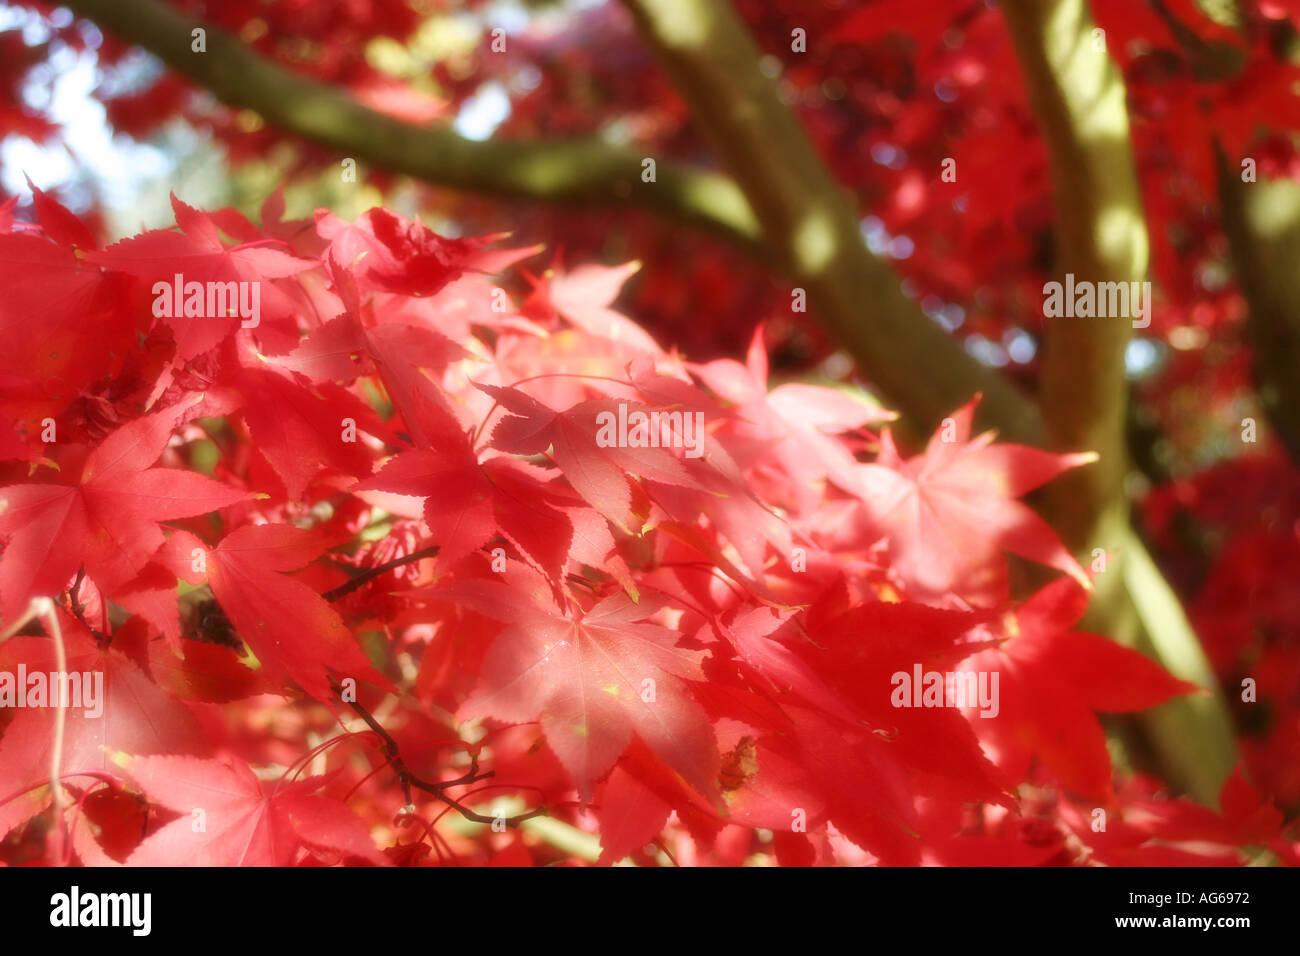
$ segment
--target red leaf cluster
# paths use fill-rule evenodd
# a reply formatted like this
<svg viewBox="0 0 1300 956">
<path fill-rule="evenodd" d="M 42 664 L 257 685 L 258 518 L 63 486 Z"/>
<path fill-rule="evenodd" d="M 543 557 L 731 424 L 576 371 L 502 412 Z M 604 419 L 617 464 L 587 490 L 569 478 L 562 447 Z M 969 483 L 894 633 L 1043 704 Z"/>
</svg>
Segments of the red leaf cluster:
<svg viewBox="0 0 1300 956">
<path fill-rule="evenodd" d="M 491 277 L 537 251 L 443 237 L 388 210 L 291 225 L 273 196 L 258 227 L 231 210 L 208 214 L 175 202 L 178 228 L 151 231 L 98 251 L 68 211 L 37 193 L 41 229 L 0 235 L 0 317 L 7 335 L 0 525 L 0 613 L 10 627 L 31 607 L 43 612 L 0 647 L 0 683 L 26 696 L 0 707 L 0 823 L 10 861 L 61 852 L 83 863 L 192 864 L 617 862 L 739 863 L 764 854 L 782 863 L 944 863 L 1241 862 L 1264 849 L 1293 861 L 1280 816 L 1235 776 L 1218 812 L 1156 797 L 1144 779 L 1114 774 L 1097 714 L 1136 712 L 1197 689 L 1104 637 L 1073 631 L 1088 602 L 1089 578 L 1021 497 L 1092 455 L 1050 455 L 969 433 L 975 398 L 945 421 L 920 455 L 902 456 L 885 424 L 893 417 L 862 393 L 790 383 L 771 389 L 761 331 L 744 361 L 689 363 L 612 307 L 628 269 L 551 272 L 518 304 Z M 180 282 L 260 285 L 261 317 L 158 309 Z M 55 671 L 59 645 L 88 690 L 102 677 L 102 700 L 34 700 L 30 677 Z M 1025 602 L 1011 600 L 1007 553 L 1065 573 Z M 524 820 L 545 813 L 559 829 L 536 835 Z M 61 787 L 49 779 L 57 742 Z"/>
</svg>

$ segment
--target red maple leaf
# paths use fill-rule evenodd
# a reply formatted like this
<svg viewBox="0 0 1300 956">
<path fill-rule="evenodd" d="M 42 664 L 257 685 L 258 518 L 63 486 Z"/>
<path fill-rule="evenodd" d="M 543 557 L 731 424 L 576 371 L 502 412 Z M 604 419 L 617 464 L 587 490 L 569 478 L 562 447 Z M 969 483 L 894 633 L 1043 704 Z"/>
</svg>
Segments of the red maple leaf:
<svg viewBox="0 0 1300 956">
<path fill-rule="evenodd" d="M 323 546 L 320 536 L 286 524 L 247 525 L 230 533 L 211 550 L 187 531 L 173 534 L 160 558 L 179 576 L 193 584 L 208 583 L 237 633 L 252 649 L 273 685 L 291 677 L 304 691 L 320 700 L 331 699 L 330 673 L 389 687 L 387 680 L 376 673 L 338 613 L 318 593 L 285 573 L 303 568 L 320 555 Z"/>
<path fill-rule="evenodd" d="M 553 410 L 517 389 L 477 385 L 513 414 L 500 419 L 492 434 L 492 446 L 508 454 L 535 455 L 550 451 L 555 461 L 578 495 L 622 530 L 631 531 L 640 527 L 634 506 L 634 490 L 629 475 L 634 475 L 672 486 L 706 490 L 680 460 L 661 447 L 627 447 L 601 441 L 601 414 L 617 415 L 621 403 L 629 411 L 651 411 L 638 403 L 601 399 L 582 402 L 564 411 Z"/>
<path fill-rule="evenodd" d="M 954 673 L 974 670 L 960 663 L 988 644 L 972 631 L 983 620 L 980 615 L 905 603 L 869 602 L 835 615 L 810 612 L 808 627 L 816 646 L 805 640 L 795 646 L 823 680 L 861 713 L 868 725 L 889 740 L 898 760 L 916 776 L 916 791 L 965 801 L 1009 802 L 1007 782 L 981 751 L 976 735 L 960 710 L 951 707 L 899 706 L 897 674 Z"/>
<path fill-rule="evenodd" d="M 152 230 L 85 256 L 88 261 L 117 272 L 172 284 L 179 273 L 183 283 L 252 282 L 261 284 L 262 309 L 268 312 L 286 311 L 288 305 L 276 308 L 269 280 L 292 276 L 317 266 L 314 261 L 291 256 L 277 240 L 258 240 L 228 248 L 222 242 L 216 226 L 210 217 L 171 197 L 180 232 L 167 229 Z M 162 318 L 173 330 L 179 359 L 187 360 L 206 352 L 241 325 L 238 319 L 230 316 L 193 317 L 173 314 Z"/>
<path fill-rule="evenodd" d="M 135 318 L 119 304 L 128 294 L 125 281 L 85 266 L 81 256 L 95 248 L 87 229 L 68 210 L 37 189 L 32 192 L 46 238 L 34 233 L 0 234 L 0 330 L 7 345 L 0 354 L 0 409 L 31 427 L 48 414 L 57 414 L 76 398 L 79 390 L 121 366 L 124 354 L 135 345 Z"/>
<path fill-rule="evenodd" d="M 1147 657 L 1101 636 L 1068 630 L 1083 616 L 1089 595 L 1070 579 L 1059 579 L 1041 590 L 1018 608 L 1003 627 L 1008 639 L 997 649 L 978 652 L 966 662 L 967 669 L 1000 673 L 1000 701 L 997 716 L 972 720 L 973 726 L 990 748 L 997 764 L 1013 779 L 1022 780 L 1035 756 L 1072 792 L 1102 801 L 1111 798 L 1111 765 L 1104 734 L 1093 712 L 1132 713 L 1159 705 L 1173 697 L 1199 690 L 1195 685 L 1176 678 Z"/>
<path fill-rule="evenodd" d="M 165 541 L 157 522 L 198 515 L 224 508 L 246 497 L 244 493 L 199 474 L 184 470 L 150 467 L 162 453 L 185 407 L 181 404 L 131 421 L 114 431 L 86 457 L 78 477 L 66 483 L 20 484 L 0 489 L 0 534 L 9 538 L 0 562 L 0 606 L 7 620 L 22 612 L 31 597 L 58 595 L 80 567 L 107 593 L 131 580 Z"/>
<path fill-rule="evenodd" d="M 999 602 L 1005 590 L 1002 550 L 1066 571 L 1087 588 L 1089 579 L 1047 523 L 1016 499 L 1068 469 L 1097 460 L 1094 452 L 1058 456 L 1020 445 L 994 444 L 992 431 L 971 439 L 969 431 L 979 395 L 952 415 L 932 436 L 924 453 L 904 461 L 898 456 L 886 428 L 878 462 L 856 467 L 856 491 L 885 537 L 897 571 L 911 595 L 921 599 L 939 598 L 950 592 L 991 605 Z"/>
<path fill-rule="evenodd" d="M 530 587 L 521 574 L 512 585 L 477 580 L 449 587 L 444 594 L 508 624 L 487 652 L 477 688 L 457 713 L 460 718 L 491 717 L 516 723 L 540 719 L 547 741 L 588 801 L 596 782 L 610 769 L 635 736 L 701 794 L 712 800 L 717 794 L 718 756 L 709 720 L 686 682 L 703 679 L 700 652 L 678 647 L 679 635 L 647 620 L 661 605 L 645 598 L 639 605 L 621 592 L 602 600 L 585 612 L 575 608 L 565 614 L 551 603 L 548 590 L 537 577 Z"/>
<path fill-rule="evenodd" d="M 568 272 L 549 272 L 540 280 L 527 275 L 534 288 L 521 305 L 522 314 L 548 319 L 552 312 L 557 313 L 573 325 L 591 335 L 618 343 L 621 349 L 659 357 L 665 354 L 650 334 L 628 318 L 611 308 L 627 279 L 641 269 L 640 262 L 633 261 L 617 267 L 586 265 Z"/>
<path fill-rule="evenodd" d="M 705 364 L 688 366 L 717 396 L 734 406 L 734 418 L 727 422 L 727 445 L 743 468 L 760 470 L 760 479 L 776 465 L 785 473 L 780 486 L 783 497 L 789 497 L 800 511 L 809 511 L 822 501 L 821 489 L 828 477 L 847 489 L 853 487 L 854 455 L 836 433 L 853 432 L 870 423 L 896 419 L 895 413 L 870 405 L 845 392 L 799 383 L 786 383 L 768 391 L 769 366 L 760 325 L 752 336 L 745 364 L 732 359 L 719 359 Z"/>
<path fill-rule="evenodd" d="M 330 241 L 329 259 L 355 269 L 358 282 L 369 289 L 413 296 L 430 296 L 466 271 L 497 272 L 519 259 L 533 254 L 537 249 L 495 250 L 485 248 L 500 236 L 490 236 L 467 239 L 449 239 L 438 235 L 421 223 L 410 221 L 387 209 L 373 208 L 351 223 L 340 220 L 327 210 L 316 210 L 316 224 L 319 235 Z"/>
<path fill-rule="evenodd" d="M 325 778 L 313 777 L 290 783 L 260 780 L 242 763 L 179 757 L 134 757 L 124 763 L 126 771 L 154 803 L 176 810 L 182 815 L 145 838 L 127 861 L 132 866 L 288 866 L 295 861 L 301 848 L 383 863 L 363 821 L 341 801 L 314 793 L 325 783 Z"/>
</svg>

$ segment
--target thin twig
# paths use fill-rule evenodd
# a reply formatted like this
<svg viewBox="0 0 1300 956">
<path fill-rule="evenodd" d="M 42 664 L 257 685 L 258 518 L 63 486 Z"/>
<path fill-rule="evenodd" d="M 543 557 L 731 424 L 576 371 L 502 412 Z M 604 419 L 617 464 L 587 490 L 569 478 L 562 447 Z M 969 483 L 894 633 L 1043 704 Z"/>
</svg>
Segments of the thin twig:
<svg viewBox="0 0 1300 956">
<path fill-rule="evenodd" d="M 499 821 L 496 817 L 482 815 L 466 807 L 445 792 L 449 788 L 472 783 L 493 777 L 495 771 L 479 772 L 477 748 L 466 745 L 471 761 L 468 771 L 456 779 L 434 783 L 416 776 L 407 766 L 401 756 L 398 744 L 373 715 L 361 703 L 344 699 L 341 685 L 331 676 L 330 681 L 335 694 L 355 712 L 383 741 L 383 751 L 388 762 L 398 777 L 407 806 L 413 805 L 412 788 L 431 795 L 455 809 L 467 819 L 482 823 L 500 822 L 509 827 L 516 827 L 524 821 L 548 812 L 545 807 L 539 807 L 526 813 Z"/>
<path fill-rule="evenodd" d="M 359 589 L 372 580 L 396 568 L 436 555 L 440 546 L 433 545 L 365 570 L 347 582 L 326 592 L 322 596 L 327 602 L 334 602 Z"/>
</svg>

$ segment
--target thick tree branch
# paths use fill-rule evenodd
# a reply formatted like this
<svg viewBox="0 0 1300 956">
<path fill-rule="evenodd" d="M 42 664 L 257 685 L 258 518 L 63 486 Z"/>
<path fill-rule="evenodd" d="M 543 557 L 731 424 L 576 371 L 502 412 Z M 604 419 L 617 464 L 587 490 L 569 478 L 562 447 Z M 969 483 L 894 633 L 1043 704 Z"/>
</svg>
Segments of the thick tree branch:
<svg viewBox="0 0 1300 956">
<path fill-rule="evenodd" d="M 1177 675 L 1207 688 L 1216 688 L 1213 674 L 1177 599 L 1131 527 L 1125 481 L 1129 466 L 1126 437 L 1128 392 L 1124 362 L 1133 317 L 1054 318 L 1047 331 L 1040 388 L 1045 427 L 1051 447 L 1061 450 L 1091 449 L 1100 454 L 1098 462 L 1057 479 L 1047 491 L 1048 517 L 1070 547 L 1085 555 L 1100 547 L 1110 555 L 1106 573 L 1099 575 L 1086 623 L 1139 648 Z M 1048 147 L 1057 217 L 1058 282 L 1072 272 L 1076 283 L 1143 282 L 1147 277 L 1149 244 L 1130 138 L 1124 83 L 1096 29 L 1086 0 L 1003 0 L 1002 7 L 1035 113 Z M 1227 712 L 1220 696 L 1178 699 L 1142 718 L 1170 779 L 1210 803 L 1236 760 Z"/>
<path fill-rule="evenodd" d="M 487 195 L 553 201 L 642 207 L 710 230 L 746 246 L 757 241 L 759 228 L 742 193 L 724 175 L 658 160 L 656 183 L 641 182 L 642 153 L 615 148 L 592 138 L 543 141 L 469 140 L 445 126 L 416 126 L 362 106 L 340 90 L 290 71 L 259 55 L 226 32 L 186 16 L 158 0 L 69 0 L 66 7 L 131 43 L 137 44 L 226 104 L 253 110 L 274 126 L 338 150 L 340 154 L 432 183 Z M 206 53 L 191 52 L 192 30 L 206 30 Z"/>
<path fill-rule="evenodd" d="M 1055 280 L 1072 273 L 1077 283 L 1129 282 L 1146 280 L 1148 240 L 1130 144 L 1124 85 L 1103 44 L 1094 44 L 1092 23 L 1086 0 L 1004 0 L 1002 6 L 1034 112 L 1048 147 L 1055 204 L 1058 253 Z M 1100 454 L 1100 461 L 1054 483 L 1067 507 L 1057 508 L 1057 529 L 1073 547 L 1110 546 L 1105 534 L 1125 517 L 1108 513 L 1124 500 L 1126 383 L 1124 357 L 1133 321 L 1128 315 L 1108 318 L 1057 318 L 1047 328 L 1040 385 L 1042 407 L 1049 443 L 1058 450 L 1090 449 Z"/>
<path fill-rule="evenodd" d="M 1042 436 L 1036 408 L 1009 381 L 972 358 L 903 293 L 897 274 L 868 250 L 861 232 L 856 201 L 835 182 L 771 80 L 759 68 L 760 54 L 747 29 L 724 0 L 624 0 L 645 38 L 692 109 L 694 117 L 749 200 L 763 228 L 771 254 L 798 285 L 806 289 L 816 316 L 860 362 L 886 399 L 915 425 L 927 430 L 977 392 L 984 392 L 980 418 L 1014 439 L 1036 444 Z"/>
<path fill-rule="evenodd" d="M 496 196 L 607 205 L 632 205 L 719 233 L 757 252 L 764 224 L 776 238 L 765 247 L 781 266 L 806 287 L 820 317 L 873 376 L 882 393 L 919 426 L 928 427 L 979 390 L 985 394 L 981 417 L 1015 439 L 1034 442 L 1041 437 L 1035 410 L 1011 384 L 970 357 L 905 297 L 895 274 L 866 250 L 851 203 L 828 176 L 803 132 L 757 68 L 757 50 L 727 6 L 712 0 L 685 3 L 682 21 L 707 25 L 698 42 L 677 51 L 697 114 L 702 93 L 710 108 L 700 116 L 743 181 L 657 159 L 656 182 L 640 181 L 642 154 L 590 140 L 540 141 L 471 141 L 444 127 L 418 127 L 365 108 L 334 88 L 294 73 L 253 52 L 233 36 L 185 16 L 157 0 L 70 0 L 68 8 L 144 48 L 227 104 L 250 108 L 274 125 L 353 157 L 439 185 Z M 191 32 L 206 29 L 206 53 L 191 52 Z M 757 219 L 751 206 L 755 201 L 763 206 Z"/>
<path fill-rule="evenodd" d="M 1033 110 L 1048 148 L 1056 214 L 1057 259 L 1053 278 L 1064 285 L 1069 274 L 1081 285 L 1146 280 L 1148 240 L 1130 144 L 1124 84 L 1105 49 L 1104 36 L 1096 35 L 1086 0 L 1004 0 L 1002 8 Z M 1057 479 L 1045 493 L 1049 520 L 1077 555 L 1100 548 L 1113 555 L 1111 571 L 1118 571 L 1125 554 L 1119 547 L 1128 527 L 1128 504 L 1123 482 L 1127 471 L 1125 351 L 1131 335 L 1132 318 L 1124 315 L 1105 318 L 1059 317 L 1048 322 L 1040 378 L 1040 396 L 1049 447 L 1059 451 L 1093 450 L 1100 460 Z M 1093 605 L 1101 615 L 1122 598 L 1122 573 L 1099 577 Z"/>
</svg>

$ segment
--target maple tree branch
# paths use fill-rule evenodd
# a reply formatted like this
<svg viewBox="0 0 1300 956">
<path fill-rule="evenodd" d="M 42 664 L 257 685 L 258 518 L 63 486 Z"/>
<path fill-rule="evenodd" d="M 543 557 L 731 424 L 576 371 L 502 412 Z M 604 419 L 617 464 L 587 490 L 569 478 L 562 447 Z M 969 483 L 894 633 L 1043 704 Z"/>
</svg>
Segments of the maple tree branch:
<svg viewBox="0 0 1300 956">
<path fill-rule="evenodd" d="M 859 362 L 883 396 L 919 431 L 928 431 L 978 391 L 984 394 L 978 416 L 1013 440 L 1039 445 L 1042 437 L 1041 422 L 1033 402 L 1006 378 L 973 358 L 904 294 L 898 275 L 868 249 L 857 216 L 857 200 L 834 180 L 796 118 L 781 99 L 776 84 L 759 69 L 760 52 L 745 25 L 724 0 L 623 0 L 644 39 L 690 107 L 695 120 L 747 197 L 763 229 L 769 253 L 798 286 L 806 289 L 815 316 Z"/>
<path fill-rule="evenodd" d="M 1300 325 L 1300 286 L 1295 267 L 1300 251 L 1300 187 L 1290 180 L 1260 177 L 1254 182 L 1242 182 L 1240 166 L 1233 167 L 1216 140 L 1215 148 L 1219 194 L 1231 258 L 1247 305 L 1246 331 L 1252 354 L 1252 363 L 1258 398 L 1274 429 L 1293 460 L 1300 463 Z"/>
<path fill-rule="evenodd" d="M 1146 280 L 1149 244 L 1131 147 L 1124 84 L 1102 43 L 1094 43 L 1093 24 L 1086 0 L 1006 0 L 1001 5 L 1037 122 L 1047 145 L 1056 214 L 1057 280 L 1072 272 L 1077 283 L 1127 282 Z M 1049 321 L 1044 343 L 1040 395 L 1048 441 L 1054 450 L 1094 450 L 1102 460 L 1055 481 L 1053 487 L 1070 505 L 1058 508 L 1056 527 L 1071 547 L 1110 546 L 1106 538 L 1096 539 L 1103 526 L 1125 521 L 1124 513 L 1107 516 L 1123 498 L 1122 481 L 1127 468 L 1125 351 L 1131 335 L 1131 316 L 1105 318 L 1056 318 Z"/>
<path fill-rule="evenodd" d="M 330 682 L 335 695 L 352 709 L 383 742 L 383 751 L 387 762 L 397 775 L 408 807 L 413 804 L 412 789 L 418 789 L 431 795 L 456 810 L 464 817 L 474 822 L 490 824 L 498 821 L 497 817 L 483 815 L 466 807 L 446 792 L 450 788 L 494 777 L 495 771 L 480 772 L 477 748 L 467 744 L 466 749 L 470 757 L 470 767 L 465 774 L 455 779 L 435 783 L 423 779 L 414 774 L 404 762 L 397 743 L 370 711 L 358 702 L 345 699 L 341 685 L 331 676 Z M 516 827 L 525 821 L 548 813 L 545 806 L 499 821 L 507 827 Z"/>
<path fill-rule="evenodd" d="M 1294 265 L 1300 252 L 1300 190 L 1291 180 L 1260 177 L 1258 170 L 1248 182 L 1237 162 L 1248 157 L 1226 155 L 1218 135 L 1209 137 L 1215 160 L 1217 191 L 1231 260 L 1247 305 L 1246 332 L 1250 347 L 1256 394 L 1278 437 L 1294 461 L 1300 463 L 1300 380 L 1294 372 L 1300 365 L 1300 290 Z M 1246 54 L 1241 48 L 1220 41 L 1208 42 L 1189 26 L 1178 20 L 1161 0 L 1153 0 L 1154 7 L 1166 22 L 1188 58 L 1198 79 L 1208 77 L 1230 80 L 1241 74 Z M 1234 4 L 1216 4 L 1198 0 L 1199 11 L 1216 23 L 1241 31 L 1246 24 Z M 1300 64 L 1300 34 L 1287 25 L 1278 56 L 1293 65 Z"/>
<path fill-rule="evenodd" d="M 491 824 L 498 818 L 483 815 L 466 807 L 446 792 L 450 788 L 494 777 L 495 771 L 480 772 L 478 751 L 475 747 L 465 745 L 470 757 L 470 768 L 461 776 L 449 781 L 429 782 L 415 775 L 404 762 L 397 742 L 367 708 L 355 701 L 345 699 L 341 685 L 331 676 L 330 683 L 336 696 L 353 710 L 382 741 L 382 747 L 386 760 L 398 777 L 407 806 L 412 805 L 412 789 L 428 793 L 457 811 L 464 817 L 475 822 Z M 392 570 L 435 555 L 439 552 L 439 546 L 433 545 L 367 569 L 348 582 L 322 594 L 325 600 L 333 602 L 357 590 L 369 582 Z M 503 822 L 506 826 L 517 827 L 520 823 L 546 813 L 546 807 L 538 807 L 526 813 L 507 818 Z"/>
<path fill-rule="evenodd" d="M 370 581 L 396 568 L 411 564 L 428 557 L 436 556 L 440 546 L 432 545 L 376 566 L 366 569 L 350 580 L 326 592 L 321 596 L 328 602 L 334 602 L 358 590 Z"/>
<path fill-rule="evenodd" d="M 437 797 L 452 808 L 456 810 L 465 818 L 475 822 L 486 824 L 499 823 L 505 827 L 516 828 L 526 821 L 548 814 L 547 807 L 537 807 L 524 813 L 502 818 L 480 814 L 455 800 L 444 793 L 438 793 Z"/>
<path fill-rule="evenodd" d="M 1199 82 L 1227 80 L 1239 72 L 1246 59 L 1245 51 L 1230 44 L 1219 41 L 1208 42 L 1169 9 L 1163 0 L 1150 0 L 1152 8 L 1169 29 L 1170 34 L 1180 46 L 1195 79 Z M 1236 1 L 1216 2 L 1197 0 L 1196 4 L 1202 15 L 1225 26 L 1241 27 L 1242 23 L 1237 11 L 1233 10 Z"/>
<path fill-rule="evenodd" d="M 1006 379 L 975 360 L 906 298 L 895 274 L 866 248 L 853 211 L 856 206 L 831 179 L 798 124 L 757 69 L 758 56 L 748 33 L 725 4 L 713 0 L 692 0 L 683 5 L 684 17 L 712 25 L 700 43 L 678 57 L 686 67 L 676 78 L 737 179 L 657 158 L 655 183 L 640 181 L 642 154 L 591 140 L 468 140 L 444 126 L 416 126 L 363 107 L 340 90 L 287 70 L 243 45 L 236 37 L 186 16 L 157 0 L 68 0 L 69 9 L 145 49 L 225 103 L 253 110 L 275 126 L 353 156 L 431 183 L 489 195 L 609 205 L 632 205 L 719 233 L 766 261 L 773 259 L 807 289 L 820 319 L 871 374 L 881 391 L 921 428 L 929 428 L 977 391 L 985 393 L 980 415 L 1011 438 L 1036 445 L 1041 434 L 1035 406 Z M 206 29 L 206 53 L 191 51 L 191 30 Z"/>
<path fill-rule="evenodd" d="M 341 685 L 331 675 L 330 680 L 331 687 L 337 697 L 343 702 L 348 703 L 353 710 L 381 740 L 386 760 L 398 776 L 406 806 L 413 804 L 411 774 L 401 758 L 398 745 L 395 740 L 368 710 L 357 702 L 346 700 Z"/>
<path fill-rule="evenodd" d="M 67 0 L 66 8 L 148 51 L 228 105 L 250 109 L 275 126 L 358 159 L 438 185 L 489 195 L 549 201 L 639 207 L 716 232 L 743 246 L 753 246 L 760 231 L 743 195 L 732 181 L 714 172 L 656 158 L 656 182 L 641 182 L 643 152 L 615 147 L 594 138 L 477 141 L 458 135 L 448 124 L 421 127 L 364 107 L 340 89 L 298 74 L 253 51 L 232 34 L 187 16 L 159 0 Z M 191 51 L 194 29 L 206 30 L 206 52 Z"/>
<path fill-rule="evenodd" d="M 1145 281 L 1148 261 L 1148 239 L 1131 148 L 1123 80 L 1105 50 L 1104 35 L 1095 43 L 1087 0 L 1007 0 L 1001 6 L 1027 90 L 1029 102 L 1047 146 L 1056 213 L 1057 259 L 1053 278 L 1064 283 L 1068 274 L 1078 283 Z M 1099 461 L 1056 478 L 1043 495 L 1049 521 L 1076 555 L 1099 547 L 1123 560 L 1120 544 L 1128 527 L 1128 503 L 1123 481 L 1128 470 L 1125 355 L 1132 328 L 1132 317 L 1082 318 L 1067 316 L 1049 320 L 1043 344 L 1040 397 L 1048 446 L 1056 451 L 1097 451 Z M 1101 609 L 1123 599 L 1121 574 L 1112 574 L 1097 580 L 1094 604 Z"/>
<path fill-rule="evenodd" d="M 1059 451 L 1087 449 L 1100 453 L 1098 462 L 1059 477 L 1045 490 L 1046 516 L 1075 553 L 1101 548 L 1110 555 L 1106 572 L 1098 575 L 1084 626 L 1098 629 L 1160 661 L 1172 673 L 1212 691 L 1200 697 L 1183 697 L 1144 714 L 1141 719 L 1170 779 L 1206 802 L 1213 802 L 1236 759 L 1230 721 L 1211 668 L 1177 598 L 1131 525 L 1125 479 L 1128 472 L 1126 350 L 1132 332 L 1132 316 L 1052 319 L 1044 345 L 1040 399 L 1049 446 Z M 1005 0 L 1001 5 L 1034 112 L 1048 148 L 1057 218 L 1058 281 L 1073 273 L 1076 282 L 1141 282 L 1147 279 L 1149 241 L 1131 144 L 1124 81 L 1105 49 L 1105 34 L 1097 34 L 1086 0 Z"/>
</svg>

